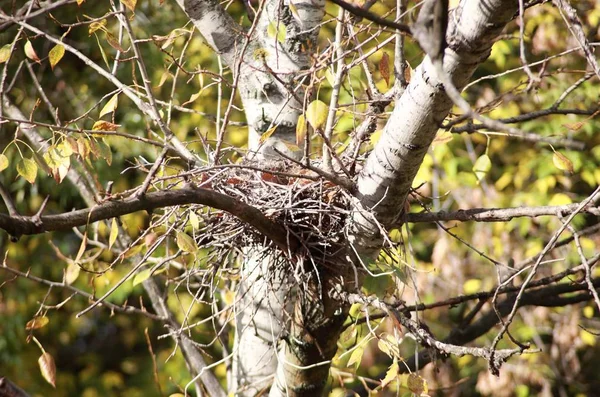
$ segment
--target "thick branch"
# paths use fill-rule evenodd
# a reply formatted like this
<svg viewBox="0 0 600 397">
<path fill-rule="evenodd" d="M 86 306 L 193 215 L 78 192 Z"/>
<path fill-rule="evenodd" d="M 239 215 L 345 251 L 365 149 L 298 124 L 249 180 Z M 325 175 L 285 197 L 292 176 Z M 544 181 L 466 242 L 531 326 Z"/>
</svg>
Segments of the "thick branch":
<svg viewBox="0 0 600 397">
<path fill-rule="evenodd" d="M 75 227 L 128 214 L 142 210 L 151 211 L 157 208 L 188 204 L 202 204 L 226 211 L 236 216 L 254 227 L 272 240 L 281 248 L 287 250 L 288 241 L 286 232 L 281 226 L 270 220 L 257 209 L 233 198 L 209 189 L 193 187 L 187 187 L 177 190 L 153 192 L 140 197 L 131 197 L 120 200 L 107 201 L 93 207 L 56 215 L 41 216 L 37 223 L 34 217 L 20 216 L 11 216 L 0 213 L 0 228 L 15 236 L 38 234 L 50 231 L 65 230 Z"/>
<path fill-rule="evenodd" d="M 240 33 L 242 29 L 223 8 L 218 0 L 177 0 L 177 2 L 200 32 L 206 41 L 213 49 L 218 54 L 224 58 L 226 63 L 232 68 L 236 51 L 236 45 L 239 44 L 238 38 L 243 37 Z"/>
<path fill-rule="evenodd" d="M 373 210 L 378 221 L 386 225 L 393 224 L 401 213 L 405 199 L 422 161 L 439 127 L 453 105 L 436 74 L 433 66 L 428 57 L 417 69 L 408 87 L 398 102 L 375 148 L 368 159 L 358 181 L 358 189 L 357 196 L 365 207 Z M 448 47 L 445 52 L 444 67 L 446 71 L 453 79 L 456 87 L 464 87 L 477 66 L 488 57 L 494 40 L 515 14 L 517 4 L 513 1 L 503 0 L 464 0 L 452 14 L 450 19 L 451 23 L 447 33 Z M 372 234 L 378 233 L 368 219 L 359 216 L 354 219 Z"/>
</svg>

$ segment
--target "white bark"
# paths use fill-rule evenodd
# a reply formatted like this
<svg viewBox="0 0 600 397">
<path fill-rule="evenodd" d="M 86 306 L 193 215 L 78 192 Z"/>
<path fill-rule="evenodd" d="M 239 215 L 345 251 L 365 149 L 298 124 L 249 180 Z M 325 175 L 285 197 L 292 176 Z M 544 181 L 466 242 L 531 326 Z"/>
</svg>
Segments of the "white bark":
<svg viewBox="0 0 600 397">
<path fill-rule="evenodd" d="M 431 143 L 441 123 L 453 105 L 436 74 L 434 67 L 427 57 L 416 70 L 410 83 L 402 96 L 397 101 L 393 112 L 385 127 L 380 139 L 368 159 L 357 183 L 358 192 L 357 197 L 365 208 L 371 209 L 375 218 L 384 225 L 393 225 L 402 214 L 404 203 L 414 178 Z M 516 1 L 506 0 L 464 0 L 450 15 L 447 35 L 448 47 L 445 52 L 444 69 L 453 80 L 456 87 L 462 89 L 470 78 L 476 67 L 488 57 L 494 40 L 515 14 L 518 5 Z M 372 215 L 366 215 L 366 211 L 357 211 L 354 216 L 356 231 L 355 245 L 359 248 L 374 249 L 373 241 L 378 241 L 379 230 L 374 224 Z"/>
</svg>

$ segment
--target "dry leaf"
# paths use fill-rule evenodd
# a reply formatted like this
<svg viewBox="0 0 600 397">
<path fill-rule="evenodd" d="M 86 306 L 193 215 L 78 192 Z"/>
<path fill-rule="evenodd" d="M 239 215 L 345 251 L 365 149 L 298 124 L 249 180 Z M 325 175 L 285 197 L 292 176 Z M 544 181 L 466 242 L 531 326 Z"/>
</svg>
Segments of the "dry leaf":
<svg viewBox="0 0 600 397">
<path fill-rule="evenodd" d="M 40 64 L 40 60 L 33 47 L 30 41 L 28 40 L 25 45 L 24 48 L 25 55 L 30 59 Z"/>
<path fill-rule="evenodd" d="M 384 51 L 381 59 L 379 63 L 379 70 L 382 77 L 385 81 L 387 86 L 389 86 L 390 75 L 389 62 L 389 55 L 385 52 Z"/>
<path fill-rule="evenodd" d="M 44 379 L 54 387 L 55 387 L 56 377 L 56 366 L 53 357 L 49 353 L 45 352 L 39 357 L 38 361 L 39 367 Z"/>
</svg>

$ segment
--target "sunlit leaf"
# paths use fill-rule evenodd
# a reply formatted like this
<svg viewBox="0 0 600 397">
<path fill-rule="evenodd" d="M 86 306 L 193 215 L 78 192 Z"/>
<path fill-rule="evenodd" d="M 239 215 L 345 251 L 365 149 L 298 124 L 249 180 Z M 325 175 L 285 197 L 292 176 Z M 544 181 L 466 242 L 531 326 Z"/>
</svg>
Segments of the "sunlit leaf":
<svg viewBox="0 0 600 397">
<path fill-rule="evenodd" d="M 487 154 L 483 154 L 476 160 L 473 167 L 473 171 L 477 178 L 479 182 L 484 178 L 491 168 L 491 160 Z"/>
<path fill-rule="evenodd" d="M 132 283 L 133 286 L 135 286 L 142 283 L 146 280 L 151 276 L 151 269 L 144 269 L 136 274 L 133 278 Z"/>
<path fill-rule="evenodd" d="M 383 388 L 396 379 L 398 375 L 399 366 L 396 360 L 394 360 L 394 361 L 386 373 L 386 374 L 385 378 L 381 381 L 381 384 L 382 388 Z"/>
<path fill-rule="evenodd" d="M 18 174 L 30 183 L 33 184 L 35 181 L 37 174 L 38 167 L 35 161 L 27 158 L 23 158 L 17 165 L 16 167 Z"/>
<path fill-rule="evenodd" d="M 188 235 L 184 232 L 178 231 L 176 237 L 176 241 L 178 248 L 185 252 L 191 253 L 195 253 L 198 249 L 198 248 L 193 238 Z"/>
<path fill-rule="evenodd" d="M 97 31 L 97 30 L 101 30 L 106 31 L 107 20 L 106 19 L 102 19 L 101 21 L 92 22 L 89 27 L 88 30 L 88 34 L 90 35 Z"/>
<path fill-rule="evenodd" d="M 121 0 L 121 1 L 130 11 L 134 12 L 136 6 L 137 0 Z"/>
<path fill-rule="evenodd" d="M 77 2 L 78 6 L 79 6 L 86 0 L 77 0 Z"/>
<path fill-rule="evenodd" d="M 117 109 L 118 103 L 118 97 L 119 93 L 115 93 L 109 100 L 105 105 L 100 112 L 99 116 L 100 118 L 105 115 L 109 113 L 113 112 Z"/>
<path fill-rule="evenodd" d="M 360 365 L 364 352 L 364 346 L 361 344 L 355 348 L 351 354 L 347 364 L 348 367 L 350 367 L 354 364 L 357 369 Z"/>
<path fill-rule="evenodd" d="M 56 376 L 56 366 L 53 357 L 49 353 L 45 352 L 39 357 L 38 362 L 40 371 L 45 380 L 49 383 L 55 388 Z"/>
<path fill-rule="evenodd" d="M 10 44 L 6 44 L 0 48 L 0 64 L 3 63 L 7 62 L 10 57 L 11 50 L 11 46 Z"/>
<path fill-rule="evenodd" d="M 315 100 L 309 104 L 307 108 L 305 117 L 308 122 L 314 129 L 318 129 L 323 127 L 326 122 L 329 109 L 328 105 L 323 102 L 319 100 Z"/>
<path fill-rule="evenodd" d="M 109 238 L 109 249 L 112 247 L 116 240 L 118 236 L 119 231 L 117 222 L 115 218 L 114 217 L 111 224 L 111 228 Z"/>
<path fill-rule="evenodd" d="M 32 44 L 28 39 L 24 47 L 24 51 L 26 56 L 30 59 L 38 63 L 40 63 L 40 59 L 33 48 Z"/>
<path fill-rule="evenodd" d="M 559 169 L 564 171 L 568 171 L 569 173 L 573 173 L 574 171 L 573 163 L 567 157 L 560 153 L 555 151 L 553 155 L 553 162 L 555 166 Z"/>
<path fill-rule="evenodd" d="M 65 271 L 64 280 L 67 285 L 70 285 L 76 281 L 79 276 L 81 268 L 80 267 L 77 263 L 73 262 L 69 262 Z"/>
<path fill-rule="evenodd" d="M 32 330 L 39 329 L 47 325 L 50 321 L 48 317 L 44 316 L 38 316 L 27 322 L 25 329 L 29 331 Z"/>
<path fill-rule="evenodd" d="M 2 171 L 8 167 L 9 163 L 9 161 L 6 155 L 2 154 L 0 154 L 0 171 Z"/>
<path fill-rule="evenodd" d="M 92 128 L 93 131 L 116 131 L 120 126 L 119 124 L 115 124 L 107 121 L 101 120 L 95 122 Z"/>
<path fill-rule="evenodd" d="M 197 215 L 194 211 L 190 211 L 189 216 L 189 220 L 190 224 L 194 230 L 197 230 L 199 228 L 200 224 L 199 219 Z"/>
<path fill-rule="evenodd" d="M 58 44 L 52 48 L 49 52 L 49 60 L 52 70 L 55 67 L 65 54 L 65 48 L 62 44 Z"/>
<path fill-rule="evenodd" d="M 308 130 L 306 120 L 304 116 L 305 115 L 300 115 L 297 122 L 296 129 L 296 143 L 297 145 L 301 145 L 304 141 Z"/>
<path fill-rule="evenodd" d="M 389 55 L 385 52 L 384 51 L 381 59 L 379 63 L 379 70 L 382 77 L 385 81 L 388 86 L 389 86 L 390 75 L 389 60 Z"/>
<path fill-rule="evenodd" d="M 277 127 L 275 126 L 269 129 L 260 136 L 259 140 L 260 144 L 264 144 L 273 134 L 276 131 Z"/>
</svg>

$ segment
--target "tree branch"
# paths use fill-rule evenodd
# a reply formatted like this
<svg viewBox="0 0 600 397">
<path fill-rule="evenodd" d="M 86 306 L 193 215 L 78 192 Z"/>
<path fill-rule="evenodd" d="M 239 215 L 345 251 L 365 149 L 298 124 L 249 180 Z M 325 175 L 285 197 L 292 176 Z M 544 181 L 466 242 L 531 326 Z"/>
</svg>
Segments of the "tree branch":
<svg viewBox="0 0 600 397">
<path fill-rule="evenodd" d="M 50 231 L 65 230 L 75 227 L 132 213 L 143 210 L 150 211 L 157 208 L 189 204 L 199 204 L 206 205 L 229 212 L 251 225 L 273 241 L 281 248 L 287 251 L 288 245 L 287 233 L 284 228 L 269 219 L 256 208 L 228 196 L 209 189 L 190 186 L 177 190 L 173 190 L 153 192 L 140 197 L 130 197 L 120 200 L 107 201 L 90 208 L 82 209 L 62 214 L 41 216 L 37 223 L 32 216 L 12 216 L 0 213 L 0 228 L 15 236 L 39 234 Z"/>
<path fill-rule="evenodd" d="M 568 215 L 576 211 L 600 216 L 600 207 L 594 206 L 588 206 L 578 211 L 580 203 L 557 206 L 524 207 L 502 208 L 485 208 L 461 209 L 456 211 L 448 212 L 443 211 L 435 212 L 407 213 L 401 219 L 400 225 L 405 222 L 414 223 L 439 222 L 442 221 L 458 221 L 465 222 L 469 221 L 484 222 L 506 222 L 518 217 L 526 217 L 533 218 L 541 216 L 563 216 Z"/>
</svg>

